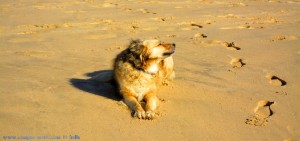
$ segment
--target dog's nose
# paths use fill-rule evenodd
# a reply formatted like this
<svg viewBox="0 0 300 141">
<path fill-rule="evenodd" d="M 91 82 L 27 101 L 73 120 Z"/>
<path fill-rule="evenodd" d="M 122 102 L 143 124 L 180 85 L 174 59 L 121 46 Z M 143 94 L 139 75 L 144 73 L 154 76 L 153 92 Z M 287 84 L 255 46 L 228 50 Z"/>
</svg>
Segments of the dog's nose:
<svg viewBox="0 0 300 141">
<path fill-rule="evenodd" d="M 176 44 L 174 43 L 171 45 L 174 47 L 176 47 Z"/>
</svg>

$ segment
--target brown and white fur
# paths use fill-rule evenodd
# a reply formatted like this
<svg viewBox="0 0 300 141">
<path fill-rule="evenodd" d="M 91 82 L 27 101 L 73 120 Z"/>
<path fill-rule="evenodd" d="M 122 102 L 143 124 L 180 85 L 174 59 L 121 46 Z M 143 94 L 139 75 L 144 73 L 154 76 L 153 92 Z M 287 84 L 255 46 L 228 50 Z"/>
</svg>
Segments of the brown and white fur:
<svg viewBox="0 0 300 141">
<path fill-rule="evenodd" d="M 159 86 L 167 79 L 172 79 L 176 76 L 173 69 L 174 67 L 172 56 L 175 50 L 175 44 L 164 43 L 160 41 L 156 40 L 146 40 L 142 41 L 138 40 L 132 40 L 128 48 L 121 52 L 116 58 L 114 64 L 114 77 L 119 87 L 120 93 L 123 97 L 124 101 L 133 112 L 133 116 L 142 119 L 152 119 L 155 115 L 155 111 L 157 107 L 157 103 L 158 99 L 156 95 Z M 145 102 L 145 108 L 140 104 L 141 100 Z"/>
</svg>

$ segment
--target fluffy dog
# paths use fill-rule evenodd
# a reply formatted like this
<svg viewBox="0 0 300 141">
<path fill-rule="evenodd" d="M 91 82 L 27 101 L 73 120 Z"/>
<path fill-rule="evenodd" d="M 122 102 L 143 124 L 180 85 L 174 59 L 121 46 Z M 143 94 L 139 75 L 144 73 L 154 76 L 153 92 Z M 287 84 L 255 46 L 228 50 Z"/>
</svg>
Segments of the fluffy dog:
<svg viewBox="0 0 300 141">
<path fill-rule="evenodd" d="M 128 48 L 121 52 L 116 58 L 114 62 L 114 77 L 124 101 L 133 112 L 133 116 L 142 119 L 153 119 L 155 115 L 155 111 L 157 107 L 157 101 L 158 99 L 156 95 L 158 88 L 165 80 L 169 79 L 173 79 L 175 76 L 175 72 L 173 71 L 174 65 L 172 57 L 175 51 L 175 44 L 164 43 L 160 41 L 156 40 L 147 40 L 143 41 L 137 40 L 132 40 Z M 140 103 L 142 101 L 146 102 L 144 108 Z"/>
</svg>

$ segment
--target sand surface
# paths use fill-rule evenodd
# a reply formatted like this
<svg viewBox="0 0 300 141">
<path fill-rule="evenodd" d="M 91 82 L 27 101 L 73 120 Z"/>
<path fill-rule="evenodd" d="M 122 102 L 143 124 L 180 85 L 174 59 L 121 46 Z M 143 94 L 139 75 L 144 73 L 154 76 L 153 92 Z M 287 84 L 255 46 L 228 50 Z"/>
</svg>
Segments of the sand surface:
<svg viewBox="0 0 300 141">
<path fill-rule="evenodd" d="M 70 136 L 85 141 L 115 141 L 122 140 L 141 141 L 155 141 L 159 140 L 170 141 L 293 141 L 300 140 L 300 47 L 300 0 L 201 0 L 169 1 L 123 0 L 0 0 L 0 140 L 5 140 L 5 136 L 15 136 L 20 139 L 30 136 L 36 140 L 41 136 L 53 141 L 56 136 L 63 140 L 70 140 Z M 177 78 L 167 86 L 163 86 L 159 92 L 160 105 L 155 119 L 151 121 L 135 119 L 131 117 L 130 112 L 116 93 L 115 87 L 110 84 L 99 84 L 89 79 L 103 70 L 111 70 L 114 57 L 123 49 L 125 49 L 130 40 L 135 38 L 146 39 L 158 39 L 163 41 L 176 43 L 175 66 Z"/>
</svg>

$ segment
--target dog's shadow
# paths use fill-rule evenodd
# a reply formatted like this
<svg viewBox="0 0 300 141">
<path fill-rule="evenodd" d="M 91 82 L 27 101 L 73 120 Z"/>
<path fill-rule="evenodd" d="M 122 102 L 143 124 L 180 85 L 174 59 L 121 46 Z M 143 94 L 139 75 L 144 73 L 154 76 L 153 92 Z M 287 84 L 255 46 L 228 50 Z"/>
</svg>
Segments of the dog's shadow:
<svg viewBox="0 0 300 141">
<path fill-rule="evenodd" d="M 110 73 L 114 73 L 113 72 L 112 70 L 100 70 L 102 71 L 97 71 L 84 74 L 89 77 L 91 78 L 87 79 L 84 79 L 72 78 L 68 81 L 72 84 L 71 85 L 83 91 L 100 96 L 114 100 L 119 101 L 122 99 L 118 92 L 117 87 L 114 81 L 106 82 L 100 82 L 94 79 L 92 79 L 98 75 Z"/>
</svg>

